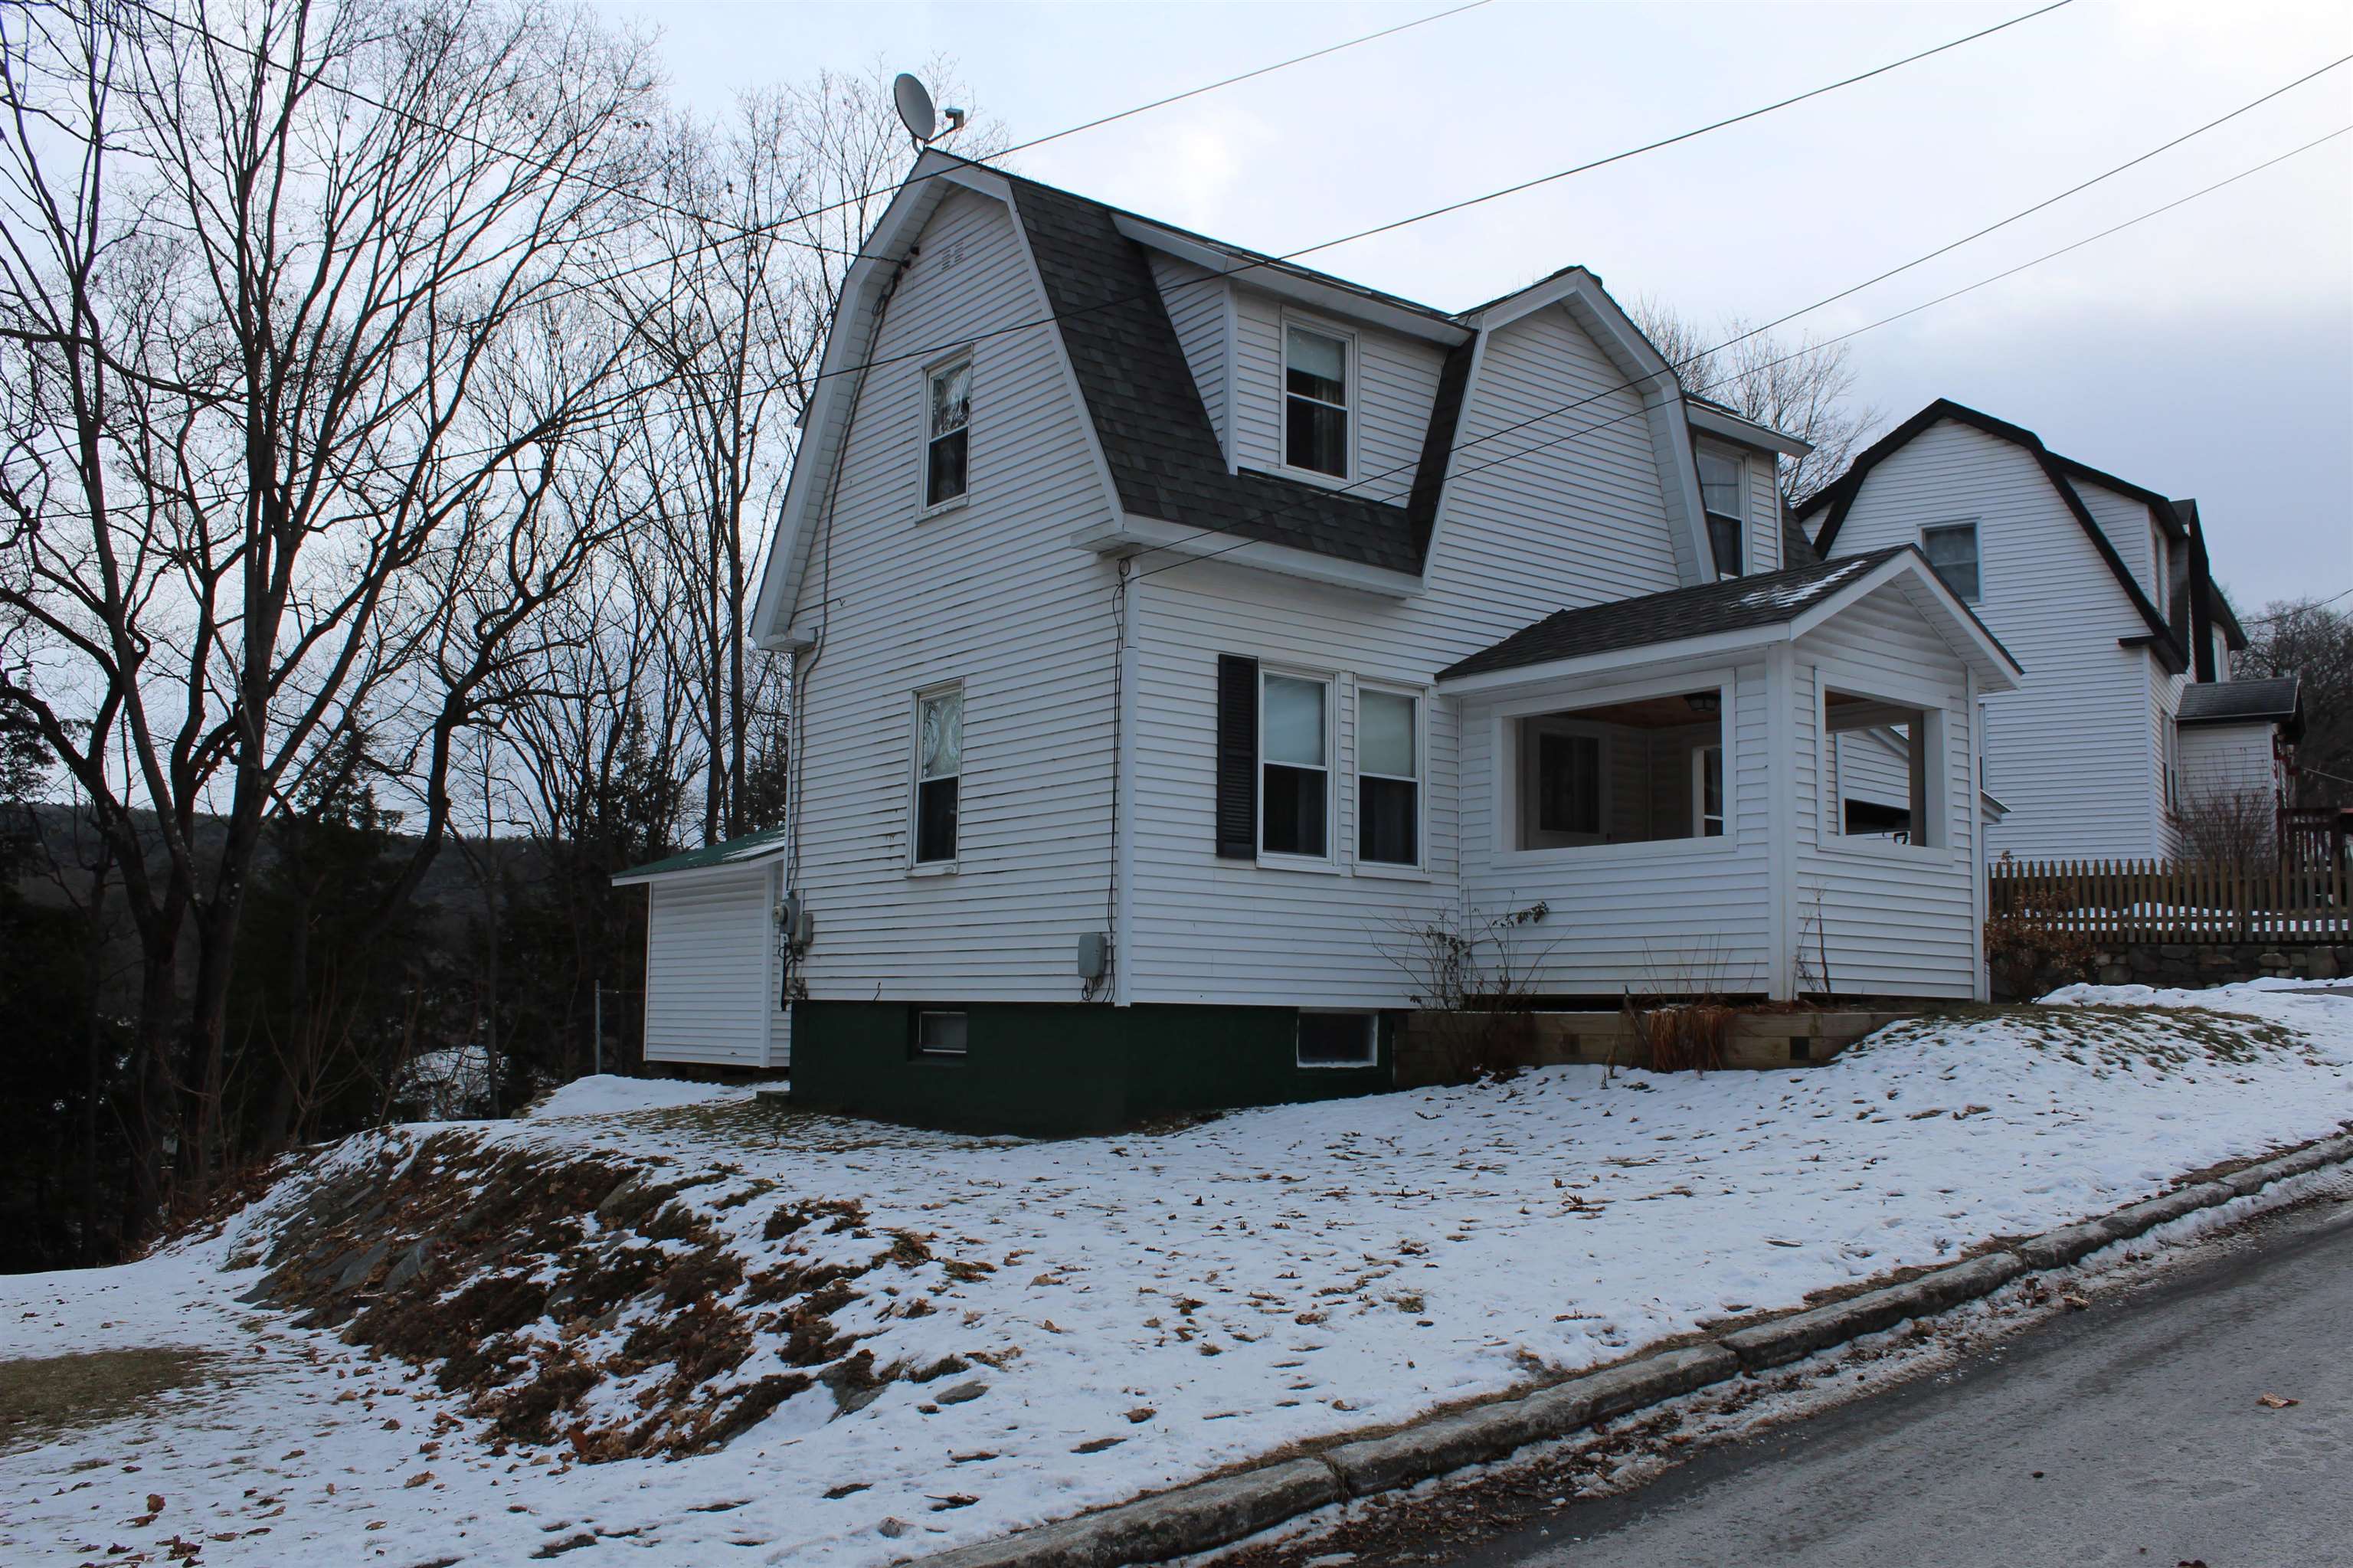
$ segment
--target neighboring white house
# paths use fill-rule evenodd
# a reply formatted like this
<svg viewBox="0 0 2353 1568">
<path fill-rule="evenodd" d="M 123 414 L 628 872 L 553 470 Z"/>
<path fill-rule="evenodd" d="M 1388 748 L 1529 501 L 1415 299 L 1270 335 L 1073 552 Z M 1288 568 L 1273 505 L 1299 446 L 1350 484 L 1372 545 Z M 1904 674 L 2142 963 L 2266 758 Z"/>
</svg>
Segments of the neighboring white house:
<svg viewBox="0 0 2353 1568">
<path fill-rule="evenodd" d="M 779 906 L 786 836 L 779 828 L 631 869 L 613 878 L 615 886 L 646 885 L 648 892 L 648 942 L 643 1036 L 644 1056 L 652 1061 L 762 1069 L 785 1067 L 790 1064 L 789 1014 L 785 1003 Z"/>
<path fill-rule="evenodd" d="M 2230 658 L 2247 640 L 2209 571 L 2198 508 L 2051 451 L 2033 432 L 1942 399 L 1892 430 L 1801 508 L 1821 556 L 1836 558 L 1916 545 L 2030 673 L 2016 691 L 1986 694 L 1983 790 L 2000 810 L 1986 829 L 1988 852 L 2026 860 L 2168 858 L 2182 852 L 2184 817 L 2266 797 L 2273 810 L 2284 802 L 2285 749 L 2301 731 L 2295 681 L 2231 682 Z M 1862 758 L 1853 800 L 1875 803 L 1871 758 Z"/>
<path fill-rule="evenodd" d="M 794 1093 L 819 1105 L 1015 1129 L 1106 1125 L 1163 1110 L 1356 1091 L 1387 1082 L 1389 1029 L 1431 986 L 1419 958 L 1432 933 L 1482 935 L 1509 916 L 1523 982 L 1542 996 L 1615 1004 L 1629 989 L 1785 997 L 1827 986 L 1846 994 L 1981 997 L 1978 701 L 2016 681 L 2018 665 L 1910 544 L 1828 564 L 1788 560 L 1775 459 L 1799 444 L 1693 397 L 1590 272 L 1574 267 L 1472 311 L 1443 313 L 933 152 L 896 196 L 849 274 L 758 598 L 755 637 L 793 662 L 794 780 L 781 882 L 815 927 L 791 958 Z M 1908 842 L 1850 833 L 1822 780 L 1834 736 L 1868 729 L 1907 747 Z"/>
</svg>

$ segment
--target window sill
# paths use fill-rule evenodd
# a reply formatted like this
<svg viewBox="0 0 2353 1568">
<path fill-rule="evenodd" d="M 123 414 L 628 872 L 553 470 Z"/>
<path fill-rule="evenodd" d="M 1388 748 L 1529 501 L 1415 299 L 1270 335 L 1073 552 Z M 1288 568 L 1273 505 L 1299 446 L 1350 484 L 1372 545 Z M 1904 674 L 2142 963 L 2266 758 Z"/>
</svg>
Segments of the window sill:
<svg viewBox="0 0 2353 1568">
<path fill-rule="evenodd" d="M 1341 1071 L 1347 1072 L 1361 1072 L 1377 1069 L 1381 1064 L 1376 1059 L 1354 1062 L 1306 1062 L 1294 1060 L 1295 1070 L 1309 1072 Z"/>
<path fill-rule="evenodd" d="M 910 877 L 935 877 L 955 875 L 959 870 L 959 862 L 942 862 L 918 863 L 909 866 L 905 874 Z"/>
<path fill-rule="evenodd" d="M 1605 866 L 1651 860 L 1684 858 L 1701 859 L 1727 856 L 1736 853 L 1737 840 L 1728 837 L 1641 841 L 1620 843 L 1599 843 L 1526 850 L 1510 849 L 1496 852 L 1493 863 L 1498 867 L 1574 867 L 1581 865 Z"/>
<path fill-rule="evenodd" d="M 969 503 L 970 493 L 968 489 L 964 493 L 947 500 L 921 508 L 915 515 L 914 522 L 921 523 L 962 510 Z"/>
<path fill-rule="evenodd" d="M 1926 864 L 1959 859 L 1951 849 L 1943 846 L 1903 844 L 1860 840 L 1842 835 L 1834 835 L 1825 840 L 1820 846 L 1822 853 L 1832 855 Z"/>
<path fill-rule="evenodd" d="M 1262 853 L 1255 858 L 1254 863 L 1259 869 L 1328 875 L 1344 874 L 1345 868 L 1332 860 Z"/>
<path fill-rule="evenodd" d="M 1241 469 L 1294 482 L 1336 490 L 1351 490 L 1357 482 L 1346 476 L 1278 463 L 1267 466 L 1246 464 L 1239 465 Z"/>
</svg>

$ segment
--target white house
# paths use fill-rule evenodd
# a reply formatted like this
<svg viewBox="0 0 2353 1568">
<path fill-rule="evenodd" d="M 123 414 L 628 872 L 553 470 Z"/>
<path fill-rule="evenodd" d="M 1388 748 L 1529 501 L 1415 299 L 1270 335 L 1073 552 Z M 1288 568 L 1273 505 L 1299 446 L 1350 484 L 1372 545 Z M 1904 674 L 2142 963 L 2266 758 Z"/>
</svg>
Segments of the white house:
<svg viewBox="0 0 2353 1568">
<path fill-rule="evenodd" d="M 2031 673 L 2016 691 L 1985 694 L 1984 789 L 1991 802 L 1987 850 L 2021 859 L 2169 858 L 2182 853 L 2184 818 L 2224 809 L 2274 810 L 2284 802 L 2285 758 L 2302 726 L 2295 680 L 2232 682 L 2231 659 L 2247 639 L 2209 571 L 2199 508 L 2051 451 L 2032 431 L 1941 399 L 1891 431 L 1800 509 L 1824 557 L 1840 558 L 1915 545 Z M 1855 787 L 1846 794 L 1871 817 L 1883 768 L 1865 754 L 1852 758 Z"/>
<path fill-rule="evenodd" d="M 1192 1107 L 1355 1092 L 1387 1081 L 1389 1022 L 1429 990 L 1417 932 L 1477 932 L 1514 911 L 1520 957 L 1538 993 L 1616 1002 L 1625 991 L 1982 996 L 1978 702 L 2016 682 L 2019 666 L 1910 543 L 1826 564 L 1788 564 L 1774 459 L 1795 443 L 1684 394 L 1595 275 L 1574 267 L 1468 312 L 1437 311 L 934 152 L 897 194 L 849 274 L 758 598 L 756 637 L 793 663 L 796 784 L 776 890 L 798 923 L 789 969 L 794 1092 L 817 1105 L 1015 1129 L 1099 1126 Z M 1908 842 L 1850 833 L 1820 785 L 1833 736 L 1868 728 L 1905 749 Z"/>
</svg>

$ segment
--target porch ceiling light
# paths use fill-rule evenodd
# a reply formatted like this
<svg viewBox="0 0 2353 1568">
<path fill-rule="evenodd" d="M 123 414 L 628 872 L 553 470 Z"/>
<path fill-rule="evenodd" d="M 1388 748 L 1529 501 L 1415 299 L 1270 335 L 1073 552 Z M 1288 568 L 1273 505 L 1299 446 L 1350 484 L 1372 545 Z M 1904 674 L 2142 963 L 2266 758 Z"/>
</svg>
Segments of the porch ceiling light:
<svg viewBox="0 0 2353 1568">
<path fill-rule="evenodd" d="M 1704 715 L 1714 715 L 1719 712 L 1721 700 L 1720 694 L 1713 692 L 1686 694 L 1684 700 L 1693 712 Z"/>
</svg>

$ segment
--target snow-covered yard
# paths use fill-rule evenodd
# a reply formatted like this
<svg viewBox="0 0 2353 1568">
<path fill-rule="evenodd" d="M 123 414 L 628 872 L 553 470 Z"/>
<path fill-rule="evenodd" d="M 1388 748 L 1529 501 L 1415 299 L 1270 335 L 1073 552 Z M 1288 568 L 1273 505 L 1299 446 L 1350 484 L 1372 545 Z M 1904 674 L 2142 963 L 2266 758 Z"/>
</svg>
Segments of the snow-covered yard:
<svg viewBox="0 0 2353 1568">
<path fill-rule="evenodd" d="M 2191 994 L 2073 987 L 2057 1007 L 1897 1027 L 1820 1069 L 1686 1077 L 1558 1067 L 1497 1085 L 1243 1112 L 1179 1129 L 1058 1142 L 970 1139 L 791 1115 L 753 1104 L 748 1091 L 593 1079 L 563 1091 L 529 1121 L 464 1128 L 492 1154 L 657 1166 L 683 1189 L 668 1226 L 641 1221 L 627 1241 L 725 1261 L 712 1298 L 752 1325 L 748 1356 L 711 1374 L 721 1391 L 777 1378 L 780 1404 L 727 1444 L 684 1458 L 575 1463 L 562 1445 L 499 1442 L 424 1370 L 237 1299 L 262 1277 L 248 1261 L 294 1209 L 304 1181 L 290 1181 L 215 1235 L 119 1269 L 1 1279 L 0 1359 L 167 1346 L 214 1353 L 189 1383 L 102 1420 L 1 1433 L 0 1554 L 12 1561 L 164 1561 L 175 1538 L 202 1563 L 509 1563 L 562 1546 L 564 1561 L 876 1563 L 922 1554 L 1196 1478 L 1296 1442 L 1379 1426 L 1620 1356 L 1651 1340 L 2119 1206 L 2195 1170 L 2333 1132 L 2353 1119 L 2353 995 L 2269 983 Z M 560 1311 L 563 1293 L 514 1339 L 596 1374 L 552 1425 L 617 1432 L 666 1397 L 644 1327 L 676 1308 L 645 1296 L 600 1315 Z M 415 1128 L 344 1146 L 304 1179 L 394 1170 L 443 1128 Z M 590 1197 L 567 1257 L 621 1245 Z M 839 1376 L 849 1345 L 872 1356 L 859 1376 Z M 830 1357 L 816 1381 L 776 1375 Z M 559 1248 L 532 1263 L 546 1286 Z"/>
</svg>

